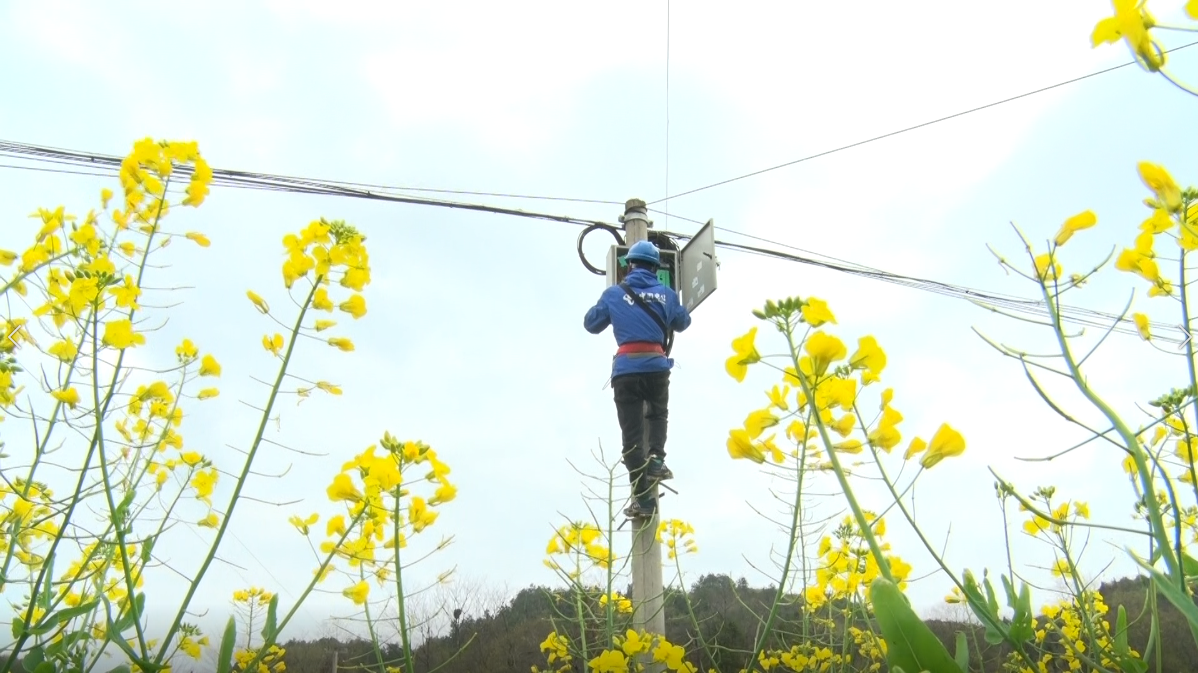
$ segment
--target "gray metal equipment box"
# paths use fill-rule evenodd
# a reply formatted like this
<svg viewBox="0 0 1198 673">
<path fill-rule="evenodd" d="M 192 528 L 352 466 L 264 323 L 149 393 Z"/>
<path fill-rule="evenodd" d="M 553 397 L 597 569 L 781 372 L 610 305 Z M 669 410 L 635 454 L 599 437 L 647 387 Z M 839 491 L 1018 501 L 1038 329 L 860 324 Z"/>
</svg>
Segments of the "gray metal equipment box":
<svg viewBox="0 0 1198 673">
<path fill-rule="evenodd" d="M 660 282 L 678 293 L 681 303 L 691 312 L 717 289 L 714 229 L 714 221 L 710 219 L 680 251 L 660 250 L 661 264 L 657 274 Z M 624 257 L 631 246 L 623 245 L 614 245 L 609 248 L 606 270 L 607 285 L 611 286 L 623 281 L 627 274 L 629 266 Z"/>
<path fill-rule="evenodd" d="M 609 249 L 607 264 L 607 285 L 611 286 L 622 282 L 627 275 L 630 267 L 625 257 L 629 250 L 630 246 L 624 245 L 614 245 Z M 662 284 L 678 292 L 676 252 L 671 250 L 660 250 L 661 264 L 658 270 L 657 275 Z"/>
</svg>

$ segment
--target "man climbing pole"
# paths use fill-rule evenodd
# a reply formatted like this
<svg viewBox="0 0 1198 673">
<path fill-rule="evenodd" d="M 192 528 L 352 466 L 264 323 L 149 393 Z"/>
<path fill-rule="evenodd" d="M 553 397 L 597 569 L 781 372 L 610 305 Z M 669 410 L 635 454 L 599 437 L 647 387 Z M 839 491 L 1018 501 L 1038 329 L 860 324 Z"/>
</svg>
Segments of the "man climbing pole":
<svg viewBox="0 0 1198 673">
<path fill-rule="evenodd" d="M 618 349 L 613 359 L 611 382 L 618 419 L 622 433 L 622 456 L 633 490 L 632 504 L 624 511 L 629 518 L 648 518 L 655 513 L 657 504 L 650 488 L 655 481 L 673 479 L 673 474 L 665 464 L 665 447 L 667 432 L 669 377 L 674 360 L 669 357 L 674 332 L 683 332 L 691 323 L 691 318 L 675 291 L 661 283 L 656 274 L 660 264 L 660 254 L 656 246 L 647 241 L 637 241 L 625 256 L 630 268 L 624 282 L 607 288 L 584 318 L 584 329 L 593 334 L 600 334 L 611 324 Z M 646 422 L 648 426 L 648 446 L 644 447 Z"/>
</svg>

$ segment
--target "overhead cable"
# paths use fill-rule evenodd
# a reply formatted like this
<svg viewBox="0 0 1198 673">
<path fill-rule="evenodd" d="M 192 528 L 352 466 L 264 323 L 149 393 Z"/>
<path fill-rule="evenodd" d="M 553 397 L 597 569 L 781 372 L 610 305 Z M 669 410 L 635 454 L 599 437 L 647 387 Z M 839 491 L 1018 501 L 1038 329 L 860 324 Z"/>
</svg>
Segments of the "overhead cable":
<svg viewBox="0 0 1198 673">
<path fill-rule="evenodd" d="M 337 182 L 225 169 L 212 169 L 213 185 L 247 189 L 345 197 L 465 210 L 566 223 L 583 226 L 578 243 L 578 253 L 585 267 L 593 273 L 602 275 L 603 271 L 588 262 L 582 252 L 582 239 L 596 229 L 607 229 L 621 245 L 620 226 L 602 221 L 472 203 L 415 197 L 386 193 L 399 188 L 366 189 L 357 183 Z M 1000 307 L 1010 311 L 1046 318 L 1049 314 L 1043 301 L 998 294 L 947 283 L 892 273 L 814 252 L 801 250 L 787 244 L 719 227 L 723 231 L 756 239 L 769 244 L 798 250 L 810 256 L 722 241 L 716 241 L 718 247 L 809 265 L 964 299 L 986 306 Z M 119 170 L 120 158 L 0 141 L 0 155 L 24 160 L 113 171 Z M 1098 327 L 1116 324 L 1115 331 L 1135 335 L 1132 321 L 1114 315 L 1081 308 L 1061 306 L 1059 310 L 1062 320 L 1078 324 Z M 1182 343 L 1183 339 L 1164 336 L 1168 332 L 1182 333 L 1180 327 L 1151 322 L 1156 340 Z M 18 169 L 51 170 L 67 173 L 78 173 L 64 168 L 46 169 L 28 166 L 0 166 Z M 651 230 L 655 234 L 671 237 L 687 240 L 690 236 Z M 190 166 L 182 165 L 177 168 L 178 174 L 187 175 L 192 170 Z"/>
<path fill-rule="evenodd" d="M 911 131 L 1010 102 L 1114 71 L 1137 63 L 1137 61 L 1130 61 L 1125 63 L 997 101 L 887 133 L 767 168 L 758 170 L 648 202 L 648 206 L 668 201 L 797 164 Z M 1166 50 L 1162 53 L 1170 53 L 1196 45 L 1197 41 Z"/>
</svg>

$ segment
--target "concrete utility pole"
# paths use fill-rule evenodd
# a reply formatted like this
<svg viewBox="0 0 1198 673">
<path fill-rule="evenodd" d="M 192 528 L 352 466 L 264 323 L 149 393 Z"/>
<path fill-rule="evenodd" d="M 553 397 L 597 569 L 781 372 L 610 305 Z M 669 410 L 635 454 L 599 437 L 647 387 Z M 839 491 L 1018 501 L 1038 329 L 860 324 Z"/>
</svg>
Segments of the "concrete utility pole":
<svg viewBox="0 0 1198 673">
<path fill-rule="evenodd" d="M 656 534 L 660 519 L 660 504 L 651 519 L 639 519 L 633 521 L 631 556 L 632 577 L 633 627 L 664 636 L 665 628 L 662 555 L 661 547 Z M 626 202 L 626 208 L 623 220 L 626 244 L 630 246 L 648 238 L 649 221 L 647 215 L 647 205 L 642 199 L 631 199 Z M 647 673 L 658 673 L 664 670 L 664 666 L 650 662 L 645 661 Z M 648 450 L 648 428 L 646 424 L 641 450 Z M 659 495 L 659 488 L 656 482 L 651 486 L 651 494 L 656 502 Z"/>
</svg>

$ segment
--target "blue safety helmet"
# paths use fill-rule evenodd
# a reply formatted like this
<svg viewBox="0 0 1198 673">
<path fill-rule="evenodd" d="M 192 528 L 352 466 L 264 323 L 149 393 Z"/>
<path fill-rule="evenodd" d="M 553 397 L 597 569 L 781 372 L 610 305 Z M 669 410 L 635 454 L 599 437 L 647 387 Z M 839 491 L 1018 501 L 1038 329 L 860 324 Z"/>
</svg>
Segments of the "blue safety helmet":
<svg viewBox="0 0 1198 673">
<path fill-rule="evenodd" d="M 630 262 L 637 261 L 651 264 L 656 267 L 660 266 L 660 254 L 658 249 L 655 245 L 648 241 L 637 241 L 629 250 L 625 258 Z"/>
</svg>

